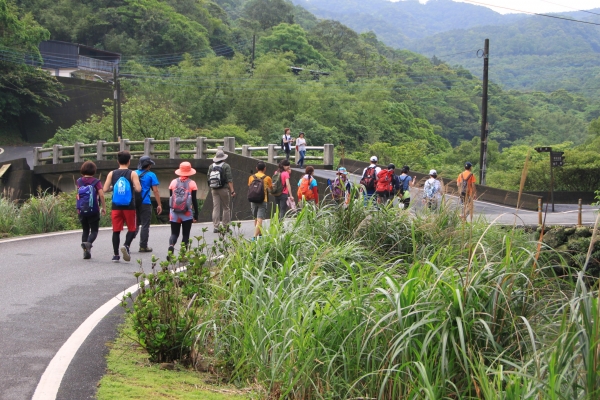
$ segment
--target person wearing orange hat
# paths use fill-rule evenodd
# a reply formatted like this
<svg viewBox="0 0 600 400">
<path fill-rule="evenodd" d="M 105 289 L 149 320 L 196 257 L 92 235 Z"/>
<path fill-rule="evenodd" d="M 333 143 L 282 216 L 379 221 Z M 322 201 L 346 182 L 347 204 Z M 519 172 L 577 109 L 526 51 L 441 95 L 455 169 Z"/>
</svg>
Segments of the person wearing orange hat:
<svg viewBox="0 0 600 400">
<path fill-rule="evenodd" d="M 180 177 L 173 180 L 169 185 L 170 199 L 169 198 L 170 213 L 171 235 L 169 239 L 168 256 L 169 258 L 175 251 L 174 247 L 177 242 L 181 230 L 182 232 L 182 247 L 188 246 L 192 223 L 197 221 L 198 215 L 198 211 L 197 192 L 198 188 L 196 182 L 189 177 L 197 173 L 188 161 L 181 163 L 179 168 L 174 173 Z"/>
</svg>

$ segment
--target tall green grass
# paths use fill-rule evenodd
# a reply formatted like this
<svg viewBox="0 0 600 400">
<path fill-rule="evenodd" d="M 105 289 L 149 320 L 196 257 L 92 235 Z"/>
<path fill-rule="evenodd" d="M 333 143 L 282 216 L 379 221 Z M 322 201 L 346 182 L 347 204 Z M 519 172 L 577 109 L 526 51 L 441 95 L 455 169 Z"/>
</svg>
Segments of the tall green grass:
<svg viewBox="0 0 600 400">
<path fill-rule="evenodd" d="M 415 215 L 391 208 L 378 210 L 357 200 L 346 208 L 335 206 L 305 207 L 294 220 L 274 221 L 258 242 L 234 241 L 232 250 L 222 262 L 220 274 L 196 330 L 199 353 L 213 355 L 228 366 L 234 383 L 259 382 L 266 398 L 316 399 L 367 398 L 390 399 L 410 398 L 421 399 L 519 399 L 523 398 L 598 399 L 600 351 L 600 315 L 597 291 L 586 288 L 583 275 L 567 279 L 553 276 L 550 261 L 557 257 L 541 254 L 536 262 L 536 241 L 521 231 L 500 229 L 480 220 L 466 225 L 455 210 L 442 207 L 438 212 L 420 211 Z"/>
<path fill-rule="evenodd" d="M 64 193 L 53 193 L 41 190 L 21 204 L 15 202 L 4 196 L 0 196 L 0 237 L 7 236 L 35 234 L 80 229 L 81 225 L 78 218 L 76 207 L 76 192 Z M 100 226 L 111 226 L 110 215 L 101 216 Z M 110 210 L 111 198 L 107 197 L 107 208 Z"/>
</svg>

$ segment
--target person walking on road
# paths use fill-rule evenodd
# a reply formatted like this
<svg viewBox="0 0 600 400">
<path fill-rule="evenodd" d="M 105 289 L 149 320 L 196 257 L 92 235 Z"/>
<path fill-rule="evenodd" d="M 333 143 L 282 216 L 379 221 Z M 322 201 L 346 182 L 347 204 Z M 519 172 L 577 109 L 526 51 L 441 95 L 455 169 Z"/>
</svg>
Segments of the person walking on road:
<svg viewBox="0 0 600 400">
<path fill-rule="evenodd" d="M 306 153 L 306 143 L 305 136 L 304 132 L 299 132 L 299 136 L 296 140 L 296 149 L 299 153 L 299 156 L 298 167 L 303 168 L 304 166 L 304 161 Z"/>
<path fill-rule="evenodd" d="M 365 204 L 371 200 L 376 191 L 377 176 L 381 170 L 381 168 L 377 166 L 378 159 L 375 155 L 370 158 L 370 165 L 364 169 L 360 183 L 364 188 L 365 191 L 364 196 L 365 200 Z"/>
<path fill-rule="evenodd" d="M 251 211 L 255 222 L 254 241 L 260 236 L 262 236 L 262 222 L 267 218 L 268 193 L 273 190 L 272 179 L 265 174 L 266 168 L 266 163 L 259 161 L 256 167 L 257 172 L 249 177 L 248 184 L 248 200 L 250 201 Z"/>
<path fill-rule="evenodd" d="M 385 205 L 393 195 L 394 185 L 394 177 L 395 165 L 390 163 L 386 169 L 382 169 L 377 175 L 376 191 L 377 197 L 377 203 L 381 205 Z"/>
<path fill-rule="evenodd" d="M 308 202 L 313 202 L 318 205 L 319 199 L 318 188 L 318 184 L 316 180 L 313 176 L 314 171 L 314 167 L 308 165 L 305 170 L 305 175 L 299 180 L 298 185 L 298 189 L 297 193 L 298 201 L 302 206 Z"/>
<path fill-rule="evenodd" d="M 410 188 L 415 186 L 416 176 L 412 177 L 408 175 L 410 170 L 409 166 L 405 165 L 402 169 L 401 175 L 398 177 L 400 184 L 400 189 L 398 194 L 402 203 L 403 207 L 405 210 L 409 208 L 411 200 Z"/>
<path fill-rule="evenodd" d="M 278 209 L 279 214 L 278 215 L 280 220 L 284 218 L 288 208 L 288 200 L 292 191 L 290 181 L 290 170 L 291 168 L 289 160 L 282 160 L 278 165 L 278 169 L 274 174 L 272 180 L 272 189 L 271 193 L 274 197 L 276 206 Z"/>
<path fill-rule="evenodd" d="M 150 171 L 151 166 L 155 164 L 153 160 L 148 156 L 142 156 L 139 160 L 137 173 L 140 181 L 141 189 L 140 193 L 136 198 L 136 210 L 137 226 L 136 235 L 140 232 L 139 252 L 152 252 L 152 248 L 148 247 L 149 234 L 149 230 L 152 214 L 152 205 L 150 197 L 151 190 L 157 203 L 157 213 L 159 216 L 162 212 L 162 208 L 160 196 L 158 188 L 159 182 L 156 174 Z"/>
<path fill-rule="evenodd" d="M 462 207 L 461 218 L 466 219 L 470 213 L 472 216 L 473 207 L 473 203 L 475 196 L 475 189 L 476 179 L 472 171 L 472 162 L 465 162 L 465 169 L 457 178 L 457 186 L 460 193 L 460 203 Z"/>
<path fill-rule="evenodd" d="M 81 177 L 76 181 L 77 189 L 77 205 L 78 217 L 83 230 L 81 246 L 83 250 L 83 259 L 90 259 L 92 245 L 98 234 L 101 215 L 106 215 L 106 207 L 103 187 L 101 181 L 94 176 L 97 170 L 96 165 L 91 161 L 85 161 L 80 169 Z"/>
<path fill-rule="evenodd" d="M 285 128 L 284 130 L 284 134 L 282 137 L 281 146 L 286 155 L 286 160 L 289 160 L 290 156 L 291 148 L 292 144 L 295 140 L 295 139 L 291 137 L 291 132 L 290 128 Z"/>
<path fill-rule="evenodd" d="M 182 247 L 188 247 L 192 223 L 197 221 L 198 215 L 198 211 L 197 192 L 198 188 L 196 182 L 190 178 L 196 171 L 189 162 L 182 162 L 179 168 L 174 173 L 180 177 L 173 180 L 169 186 L 170 200 L 169 198 L 171 234 L 169 240 L 168 257 L 171 257 L 174 252 L 174 247 L 177 242 L 181 230 L 182 232 Z"/>
<path fill-rule="evenodd" d="M 228 156 L 221 150 L 217 150 L 215 157 L 213 159 L 213 164 L 209 167 L 208 178 L 208 183 L 211 190 L 213 203 L 212 220 L 214 228 L 213 233 L 219 233 L 219 228 L 221 223 L 227 231 L 231 220 L 231 208 L 230 204 L 231 200 L 236 194 L 234 190 L 232 172 L 231 167 L 225 161 Z"/>
<path fill-rule="evenodd" d="M 141 192 L 141 186 L 137 173 L 129 169 L 131 158 L 129 151 L 122 151 L 117 154 L 119 168 L 110 172 L 108 175 L 103 188 L 104 192 L 113 192 L 111 218 L 113 231 L 112 239 L 114 254 L 112 260 L 114 262 L 120 262 L 119 250 L 120 242 L 120 233 L 126 223 L 128 232 L 127 232 L 124 244 L 120 249 L 124 260 L 130 262 L 130 246 L 136 235 L 137 224 L 136 223 L 136 209 L 134 192 Z"/>
<path fill-rule="evenodd" d="M 429 173 L 429 179 L 425 183 L 423 193 L 423 201 L 431 211 L 436 210 L 438 206 L 439 199 L 441 196 L 441 184 L 439 180 L 437 180 L 437 173 L 435 169 L 431 169 Z"/>
<path fill-rule="evenodd" d="M 332 196 L 335 201 L 339 204 L 343 204 L 347 205 L 350 201 L 351 191 L 352 185 L 348 178 L 348 170 L 344 167 L 339 167 L 337 170 L 335 179 L 331 185 Z"/>
</svg>

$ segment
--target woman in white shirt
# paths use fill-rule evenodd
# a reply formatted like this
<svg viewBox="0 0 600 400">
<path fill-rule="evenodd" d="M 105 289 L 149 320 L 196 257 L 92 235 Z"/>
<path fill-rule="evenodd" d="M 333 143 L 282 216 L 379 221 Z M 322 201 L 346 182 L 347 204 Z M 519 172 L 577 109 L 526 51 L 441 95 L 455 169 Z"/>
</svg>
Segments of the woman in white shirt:
<svg viewBox="0 0 600 400">
<path fill-rule="evenodd" d="M 291 137 L 291 132 L 290 128 L 285 128 L 284 130 L 284 134 L 282 137 L 282 149 L 285 153 L 286 155 L 286 159 L 289 160 L 289 158 L 291 150 L 291 147 L 292 143 L 296 140 Z"/>
<path fill-rule="evenodd" d="M 296 149 L 299 153 L 300 157 L 298 163 L 297 162 L 298 167 L 304 167 L 304 162 L 306 151 L 306 143 L 305 136 L 304 132 L 299 132 L 299 136 L 296 140 Z"/>
</svg>

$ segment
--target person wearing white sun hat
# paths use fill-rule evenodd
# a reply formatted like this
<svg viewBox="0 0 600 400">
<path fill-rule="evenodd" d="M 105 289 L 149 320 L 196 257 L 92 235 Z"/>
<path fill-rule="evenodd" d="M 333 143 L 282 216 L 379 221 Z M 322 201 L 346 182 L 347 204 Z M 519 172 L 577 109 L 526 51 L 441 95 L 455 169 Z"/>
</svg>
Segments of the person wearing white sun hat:
<svg viewBox="0 0 600 400">
<path fill-rule="evenodd" d="M 208 176 L 208 183 L 211 190 L 213 205 L 212 220 L 214 228 L 214 233 L 218 233 L 220 224 L 222 223 L 226 230 L 231 220 L 231 210 L 230 205 L 231 197 L 235 197 L 236 194 L 233 185 L 233 180 L 231 167 L 225 161 L 228 156 L 221 150 L 217 150 L 215 157 L 213 159 L 213 164 L 209 167 Z"/>
<path fill-rule="evenodd" d="M 435 169 L 431 169 L 429 173 L 429 179 L 425 183 L 423 191 L 423 201 L 431 211 L 437 209 L 438 204 L 441 193 L 441 184 L 437 177 L 437 172 Z"/>
</svg>

